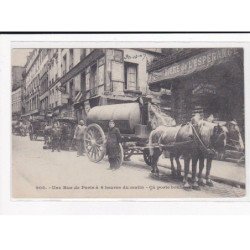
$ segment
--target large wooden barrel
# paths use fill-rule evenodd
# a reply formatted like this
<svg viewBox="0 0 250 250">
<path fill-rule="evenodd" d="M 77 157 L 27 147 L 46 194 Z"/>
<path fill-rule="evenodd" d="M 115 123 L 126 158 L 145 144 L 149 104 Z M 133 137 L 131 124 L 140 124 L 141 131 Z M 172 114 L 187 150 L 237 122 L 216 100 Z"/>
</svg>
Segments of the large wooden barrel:
<svg viewBox="0 0 250 250">
<path fill-rule="evenodd" d="M 87 119 L 87 125 L 94 123 L 95 123 L 101 126 L 105 133 L 108 129 L 108 123 L 110 120 L 114 120 L 117 126 L 122 134 L 134 134 L 135 132 L 135 127 L 136 125 L 141 123 L 141 113 L 139 105 L 139 103 L 122 103 L 124 104 L 119 104 L 99 106 L 94 107 L 88 112 Z"/>
</svg>

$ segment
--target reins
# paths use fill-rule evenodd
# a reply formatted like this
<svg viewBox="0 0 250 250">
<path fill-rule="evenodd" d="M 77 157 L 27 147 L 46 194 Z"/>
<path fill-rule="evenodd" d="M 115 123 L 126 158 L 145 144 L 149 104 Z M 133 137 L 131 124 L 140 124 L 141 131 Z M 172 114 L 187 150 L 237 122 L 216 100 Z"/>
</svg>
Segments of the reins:
<svg viewBox="0 0 250 250">
<path fill-rule="evenodd" d="M 198 133 L 196 129 L 193 125 L 192 123 L 189 123 L 193 131 L 195 136 L 198 140 L 199 143 L 201 147 L 201 149 L 204 153 L 204 150 L 206 154 L 210 155 L 214 155 L 216 154 L 215 150 L 210 148 L 206 146 L 201 138 Z"/>
</svg>

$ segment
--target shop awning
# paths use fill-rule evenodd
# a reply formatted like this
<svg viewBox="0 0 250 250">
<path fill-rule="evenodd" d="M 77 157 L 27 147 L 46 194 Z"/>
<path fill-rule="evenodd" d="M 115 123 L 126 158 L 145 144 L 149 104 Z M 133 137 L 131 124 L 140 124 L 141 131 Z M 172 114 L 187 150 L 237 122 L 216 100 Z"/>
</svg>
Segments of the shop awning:
<svg viewBox="0 0 250 250">
<path fill-rule="evenodd" d="M 239 48 L 217 48 L 215 49 L 209 49 L 204 52 L 189 58 L 165 67 L 162 67 L 161 69 L 150 72 L 148 80 L 149 89 L 153 91 L 160 91 L 161 88 L 165 88 L 170 89 L 172 84 L 173 80 L 179 78 L 189 75 L 194 74 L 197 72 L 203 71 L 213 66 L 228 62 L 233 59 L 232 58 L 243 55 L 243 49 Z"/>
</svg>

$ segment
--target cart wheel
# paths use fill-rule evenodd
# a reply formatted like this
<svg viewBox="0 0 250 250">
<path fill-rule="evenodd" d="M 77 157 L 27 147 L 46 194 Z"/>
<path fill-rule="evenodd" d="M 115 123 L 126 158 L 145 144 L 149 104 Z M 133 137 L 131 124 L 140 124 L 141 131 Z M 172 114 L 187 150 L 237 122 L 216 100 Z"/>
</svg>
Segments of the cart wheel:
<svg viewBox="0 0 250 250">
<path fill-rule="evenodd" d="M 105 135 L 102 129 L 99 125 L 95 124 L 90 124 L 87 128 L 84 135 L 84 145 L 85 151 L 89 159 L 94 162 L 98 162 L 102 160 L 104 157 L 106 152 L 105 145 Z"/>
<path fill-rule="evenodd" d="M 149 166 L 151 166 L 152 160 L 152 156 L 150 154 L 149 149 L 144 149 L 143 154 L 144 159 L 145 163 Z"/>
</svg>

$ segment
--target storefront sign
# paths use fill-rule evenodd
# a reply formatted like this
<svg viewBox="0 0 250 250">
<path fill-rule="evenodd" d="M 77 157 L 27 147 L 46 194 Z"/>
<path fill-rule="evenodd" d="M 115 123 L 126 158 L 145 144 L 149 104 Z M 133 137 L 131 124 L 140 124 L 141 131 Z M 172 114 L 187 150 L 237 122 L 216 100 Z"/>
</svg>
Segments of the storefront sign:
<svg viewBox="0 0 250 250">
<path fill-rule="evenodd" d="M 215 65 L 226 62 L 231 58 L 234 56 L 239 54 L 239 49 L 235 48 L 221 48 L 217 49 L 212 49 L 203 53 L 197 55 L 190 58 L 174 64 L 170 66 L 165 67 L 159 70 L 154 71 L 149 74 L 149 84 L 155 82 L 171 79 L 178 77 L 183 76 L 200 71 L 204 70 L 214 65 Z"/>
<path fill-rule="evenodd" d="M 208 84 L 202 84 L 204 83 L 200 84 L 194 89 L 193 88 L 192 94 L 195 95 L 213 94 L 216 94 L 216 87 L 214 85 Z"/>
</svg>

